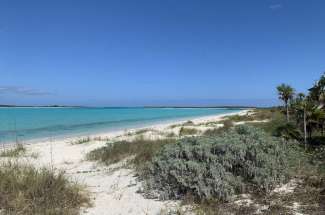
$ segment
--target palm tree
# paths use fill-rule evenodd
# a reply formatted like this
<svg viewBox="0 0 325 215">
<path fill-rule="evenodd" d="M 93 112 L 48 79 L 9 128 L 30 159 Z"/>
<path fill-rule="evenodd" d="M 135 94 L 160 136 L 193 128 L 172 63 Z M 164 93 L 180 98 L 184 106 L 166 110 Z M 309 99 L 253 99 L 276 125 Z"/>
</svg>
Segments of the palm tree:
<svg viewBox="0 0 325 215">
<path fill-rule="evenodd" d="M 312 138 L 313 130 L 321 128 L 322 130 L 322 136 L 323 134 L 323 130 L 325 118 L 325 113 L 323 109 L 321 109 L 311 101 L 309 97 L 305 97 L 307 98 L 302 102 L 304 114 L 303 116 L 304 122 L 305 144 L 307 141 L 307 135 L 310 140 Z"/>
<path fill-rule="evenodd" d="M 305 99 L 305 97 L 306 97 L 304 93 L 298 93 L 297 95 L 297 99 L 301 101 Z"/>
<path fill-rule="evenodd" d="M 325 74 L 323 75 L 322 75 L 320 79 L 315 83 L 313 87 L 309 89 L 309 94 L 310 98 L 318 104 L 318 108 L 323 108 L 325 105 Z"/>
<path fill-rule="evenodd" d="M 293 98 L 294 93 L 294 89 L 290 86 L 285 84 L 282 84 L 278 86 L 277 89 L 279 97 L 279 99 L 280 99 L 284 102 L 286 110 L 287 119 L 288 123 L 290 119 L 289 112 L 289 104 L 288 106 L 289 101 Z"/>
<path fill-rule="evenodd" d="M 298 93 L 293 103 L 296 116 L 297 124 L 302 124 L 303 129 L 304 133 L 304 139 L 305 147 L 307 144 L 307 107 L 310 107 L 307 102 L 308 100 L 304 94 L 302 93 Z"/>
</svg>

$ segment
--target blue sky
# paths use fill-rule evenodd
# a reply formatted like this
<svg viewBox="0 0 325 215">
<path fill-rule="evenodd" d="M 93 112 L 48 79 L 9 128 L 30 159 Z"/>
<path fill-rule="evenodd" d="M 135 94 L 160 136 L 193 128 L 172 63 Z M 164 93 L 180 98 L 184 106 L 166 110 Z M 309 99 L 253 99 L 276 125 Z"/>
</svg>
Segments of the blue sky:
<svg viewBox="0 0 325 215">
<path fill-rule="evenodd" d="M 197 104 L 201 105 L 226 104 L 270 104 L 277 100 L 275 86 L 283 82 L 290 84 L 300 91 L 305 91 L 325 70 L 325 1 L 321 0 L 141 0 L 58 0 L 54 1 L 34 0 L 23 1 L 9 0 L 0 0 L 0 103 L 23 104 L 42 104 L 91 105 L 140 105 Z"/>
</svg>

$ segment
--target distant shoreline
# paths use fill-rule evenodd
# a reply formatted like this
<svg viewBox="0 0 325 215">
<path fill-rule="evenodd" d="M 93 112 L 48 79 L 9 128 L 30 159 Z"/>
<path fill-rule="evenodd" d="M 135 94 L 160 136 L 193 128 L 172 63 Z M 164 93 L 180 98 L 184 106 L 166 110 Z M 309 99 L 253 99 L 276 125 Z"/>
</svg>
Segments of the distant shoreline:
<svg viewBox="0 0 325 215">
<path fill-rule="evenodd" d="M 103 109 L 108 108 L 106 109 L 113 108 L 111 109 L 116 108 L 218 108 L 237 109 L 246 109 L 259 108 L 261 107 L 251 106 L 209 106 L 194 106 L 196 105 L 190 106 L 192 105 L 186 106 L 109 106 L 105 107 L 97 106 L 74 106 L 54 105 L 39 106 L 35 105 L 0 105 L 0 108 L 105 108 Z"/>
</svg>

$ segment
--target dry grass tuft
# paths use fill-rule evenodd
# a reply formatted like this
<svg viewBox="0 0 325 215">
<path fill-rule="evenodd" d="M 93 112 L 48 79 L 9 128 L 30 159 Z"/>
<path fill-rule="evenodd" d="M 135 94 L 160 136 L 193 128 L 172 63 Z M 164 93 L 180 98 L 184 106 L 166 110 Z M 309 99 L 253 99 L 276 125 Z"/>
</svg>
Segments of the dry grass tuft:
<svg viewBox="0 0 325 215">
<path fill-rule="evenodd" d="M 132 141 L 123 141 L 112 143 L 107 143 L 106 146 L 96 149 L 87 154 L 87 159 L 89 160 L 98 161 L 106 164 L 107 165 L 119 162 L 130 157 L 134 157 L 129 161 L 133 164 L 137 167 L 144 165 L 148 161 L 153 157 L 156 152 L 160 150 L 163 146 L 167 144 L 174 143 L 175 141 L 174 139 L 154 140 L 145 140 L 140 138 Z"/>
<path fill-rule="evenodd" d="M 0 157 L 18 157 L 26 153 L 26 148 L 21 144 L 17 144 L 16 146 L 12 148 L 6 149 L 0 153 Z"/>
<path fill-rule="evenodd" d="M 86 137 L 84 138 L 78 139 L 74 141 L 71 142 L 72 145 L 75 145 L 88 143 L 92 140 L 91 139 L 90 137 Z"/>
<path fill-rule="evenodd" d="M 18 164 L 17 162 L 6 162 L 1 164 L 0 165 L 0 211 L 6 214 L 68 214 L 79 214 L 80 207 L 89 206 L 90 200 L 81 186 L 71 182 L 67 179 L 63 172 L 55 173 L 51 170 L 45 168 L 41 169 L 37 169 L 31 166 Z"/>
</svg>

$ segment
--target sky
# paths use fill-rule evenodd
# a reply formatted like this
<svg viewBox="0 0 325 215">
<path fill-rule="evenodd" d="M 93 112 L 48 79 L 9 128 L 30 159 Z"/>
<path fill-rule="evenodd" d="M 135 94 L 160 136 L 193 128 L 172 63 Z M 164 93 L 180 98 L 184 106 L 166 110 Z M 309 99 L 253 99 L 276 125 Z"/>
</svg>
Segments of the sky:
<svg viewBox="0 0 325 215">
<path fill-rule="evenodd" d="M 58 0 L 54 1 L 34 0 L 0 0 L 0 104 L 31 105 L 49 105 L 53 104 L 68 105 L 114 106 L 169 105 L 269 105 L 278 103 L 275 87 L 282 82 L 292 85 L 298 92 L 304 92 L 325 72 L 325 0 L 135 0 Z"/>
</svg>

